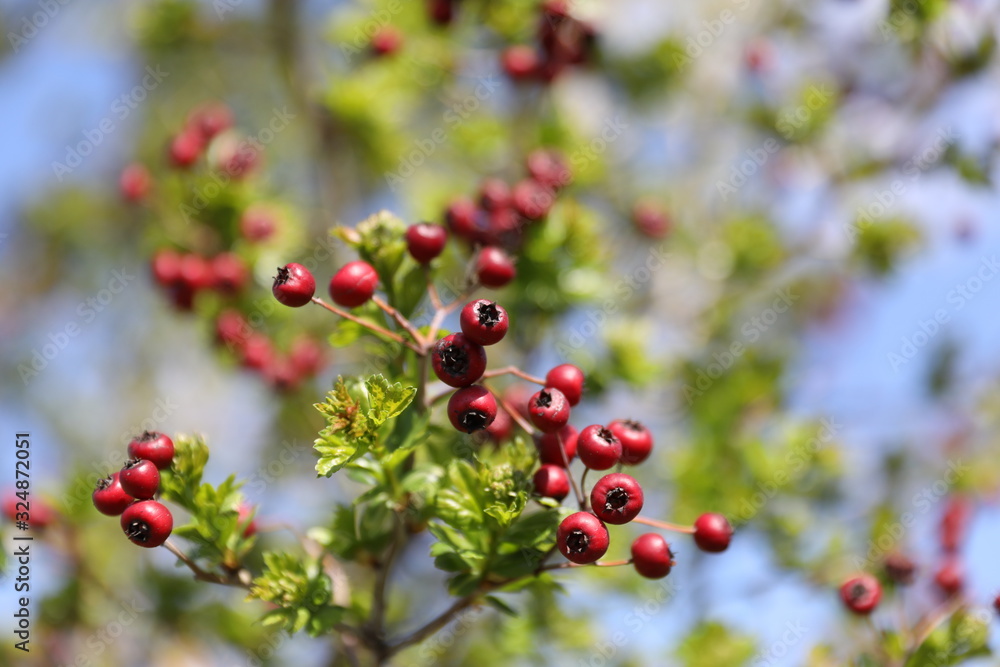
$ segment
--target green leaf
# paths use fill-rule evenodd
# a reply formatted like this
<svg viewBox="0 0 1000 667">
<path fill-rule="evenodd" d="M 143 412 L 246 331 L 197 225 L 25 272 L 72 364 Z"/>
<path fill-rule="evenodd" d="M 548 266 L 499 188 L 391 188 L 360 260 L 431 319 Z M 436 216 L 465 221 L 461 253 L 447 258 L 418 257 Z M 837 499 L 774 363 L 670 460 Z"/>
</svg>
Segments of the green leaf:
<svg viewBox="0 0 1000 667">
<path fill-rule="evenodd" d="M 314 449 L 321 455 L 316 464 L 317 474 L 328 477 L 367 452 L 370 444 L 363 440 L 356 440 L 350 442 L 337 433 L 325 429 L 319 433 L 320 437 L 314 442 Z"/>
<path fill-rule="evenodd" d="M 369 400 L 368 420 L 376 427 L 380 426 L 387 420 L 400 415 L 411 402 L 416 393 L 416 387 L 405 387 L 400 383 L 391 384 L 381 375 L 376 375 L 369 378 L 365 383 Z"/>
<path fill-rule="evenodd" d="M 324 634 L 347 613 L 345 608 L 332 604 L 332 583 L 316 560 L 301 560 L 290 554 L 278 552 L 268 552 L 263 555 L 265 565 L 264 572 L 252 582 L 250 598 L 270 602 L 281 608 L 268 614 L 263 621 L 267 625 L 279 625 L 291 633 L 306 629 L 312 637 Z"/>
<path fill-rule="evenodd" d="M 508 604 L 497 597 L 492 595 L 485 596 L 485 601 L 502 613 L 511 617 L 516 617 L 519 615 L 517 611 L 512 608 Z"/>
<path fill-rule="evenodd" d="M 359 223 L 354 230 L 358 237 L 356 249 L 361 258 L 373 266 L 377 271 L 381 284 L 391 296 L 395 275 L 407 253 L 405 240 L 406 224 L 401 219 L 386 211 L 380 211 Z"/>
</svg>

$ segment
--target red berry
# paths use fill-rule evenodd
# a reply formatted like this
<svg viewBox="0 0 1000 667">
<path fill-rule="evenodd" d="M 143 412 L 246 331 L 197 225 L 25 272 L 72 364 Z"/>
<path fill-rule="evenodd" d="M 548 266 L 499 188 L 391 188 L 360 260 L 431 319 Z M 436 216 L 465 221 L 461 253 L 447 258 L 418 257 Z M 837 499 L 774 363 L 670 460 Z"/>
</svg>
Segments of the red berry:
<svg viewBox="0 0 1000 667">
<path fill-rule="evenodd" d="M 964 569 L 961 563 L 957 558 L 952 556 L 947 558 L 935 574 L 934 583 L 942 593 L 947 596 L 953 596 L 957 594 L 962 590 L 964 583 Z"/>
<path fill-rule="evenodd" d="M 120 483 L 120 473 L 116 472 L 110 476 L 99 480 L 92 494 L 92 501 L 99 512 L 109 516 L 116 516 L 122 514 L 136 499 L 125 492 Z"/>
<path fill-rule="evenodd" d="M 562 467 L 546 464 L 540 467 L 534 475 L 533 480 L 534 486 L 539 495 L 559 501 L 563 500 L 570 492 L 570 483 L 567 471 Z"/>
<path fill-rule="evenodd" d="M 640 485 L 633 477 L 622 473 L 613 473 L 603 476 L 594 486 L 590 495 L 591 506 L 595 514 L 604 522 L 614 525 L 621 525 L 632 521 L 641 511 L 643 504 L 643 493 Z"/>
<path fill-rule="evenodd" d="M 554 388 L 546 387 L 532 395 L 528 403 L 528 409 L 529 417 L 535 426 L 544 433 L 553 433 L 560 430 L 567 424 L 570 414 L 570 406 L 562 392 Z"/>
<path fill-rule="evenodd" d="M 136 458 L 132 458 L 126 462 L 120 472 L 119 479 L 123 490 L 129 495 L 135 498 L 143 500 L 152 498 L 159 489 L 160 477 L 157 466 L 151 461 Z"/>
<path fill-rule="evenodd" d="M 293 342 L 289 356 L 290 363 L 299 374 L 309 377 L 317 374 L 322 368 L 324 364 L 324 352 L 320 344 L 312 338 L 300 337 Z"/>
<path fill-rule="evenodd" d="M 119 181 L 119 185 L 122 196 L 127 202 L 136 203 L 141 201 L 146 198 L 151 188 L 152 182 L 152 178 L 148 170 L 144 165 L 137 163 L 129 164 L 122 172 Z"/>
<path fill-rule="evenodd" d="M 519 245 L 522 234 L 523 221 L 518 215 L 516 211 L 510 208 L 501 208 L 492 211 L 484 212 L 481 217 L 485 220 L 486 228 L 479 233 L 477 240 L 485 245 L 512 247 Z M 481 219 L 477 218 L 477 229 Z"/>
<path fill-rule="evenodd" d="M 28 520 L 32 529 L 43 529 L 55 522 L 58 518 L 58 512 L 54 507 L 40 496 L 33 494 L 27 503 L 19 497 L 14 489 L 10 489 L 5 492 L 3 503 L 3 514 L 12 522 Z M 29 515 L 26 520 L 25 514 Z"/>
<path fill-rule="evenodd" d="M 169 248 L 156 251 L 151 262 L 151 269 L 153 277 L 156 283 L 164 287 L 170 287 L 176 285 L 180 280 L 180 268 L 181 258 L 179 254 Z"/>
<path fill-rule="evenodd" d="M 513 208 L 525 219 L 533 221 L 542 219 L 549 213 L 555 201 L 555 196 L 554 192 L 532 179 L 526 179 L 516 184 L 512 194 Z"/>
<path fill-rule="evenodd" d="M 257 531 L 257 525 L 255 517 L 256 509 L 251 505 L 241 502 L 237 509 L 238 513 L 237 522 L 238 526 L 244 526 L 242 533 L 243 538 L 251 538 Z"/>
<path fill-rule="evenodd" d="M 557 190 L 569 184 L 572 180 L 572 176 L 563 156 L 557 151 L 549 149 L 536 149 L 529 154 L 526 159 L 526 166 L 532 178 L 546 188 L 553 190 Z"/>
<path fill-rule="evenodd" d="M 995 599 L 994 598 L 993 605 L 994 609 L 996 610 L 999 615 L 1000 613 L 1000 595 L 999 593 Z"/>
<path fill-rule="evenodd" d="M 170 162 L 174 167 L 182 169 L 188 168 L 198 159 L 204 146 L 204 141 L 199 131 L 187 128 L 180 132 L 171 140 L 168 152 Z"/>
<path fill-rule="evenodd" d="M 887 556 L 884 564 L 888 578 L 899 585 L 908 585 L 913 584 L 916 567 L 913 561 L 905 555 L 897 552 L 894 552 Z"/>
<path fill-rule="evenodd" d="M 188 116 L 187 126 L 199 133 L 203 140 L 207 142 L 217 135 L 233 126 L 234 121 L 232 112 L 227 105 L 220 103 L 210 103 L 196 109 Z"/>
<path fill-rule="evenodd" d="M 496 443 L 501 443 L 509 439 L 513 432 L 514 423 L 508 412 L 502 406 L 498 405 L 497 414 L 495 420 L 485 429 L 491 440 Z"/>
<path fill-rule="evenodd" d="M 508 254 L 500 248 L 493 246 L 488 246 L 481 249 L 476 260 L 476 271 L 478 280 L 486 288 L 499 288 L 503 287 L 512 281 L 516 274 L 514 263 Z"/>
<path fill-rule="evenodd" d="M 477 237 L 477 217 L 479 212 L 475 204 L 467 198 L 457 198 L 451 202 L 445 213 L 445 220 L 448 227 L 455 235 L 473 243 Z"/>
<path fill-rule="evenodd" d="M 506 182 L 498 178 L 488 178 L 483 181 L 480 187 L 479 196 L 479 203 L 482 208 L 488 211 L 492 211 L 509 207 L 511 194 L 510 189 Z"/>
<path fill-rule="evenodd" d="M 650 238 L 657 239 L 665 237 L 670 231 L 672 225 L 668 216 L 661 208 L 650 202 L 639 202 L 634 207 L 632 213 L 632 219 L 637 231 Z"/>
<path fill-rule="evenodd" d="M 509 322 L 506 310 L 493 301 L 484 299 L 480 299 L 469 302 L 462 310 L 460 316 L 460 326 L 465 336 L 472 341 L 481 345 L 491 345 L 500 341 L 507 333 Z"/>
<path fill-rule="evenodd" d="M 460 333 L 456 333 L 443 337 L 436 342 L 431 353 L 432 366 L 437 377 L 443 382 L 453 387 L 462 387 L 470 385 L 480 379 L 485 371 L 487 363 L 487 355 L 482 346 Z"/>
<path fill-rule="evenodd" d="M 627 465 L 636 465 L 647 459 L 651 452 L 653 445 L 653 440 L 651 432 L 639 422 L 631 420 L 615 420 L 608 425 L 608 429 L 612 431 L 622 444 L 622 451 L 621 462 Z"/>
<path fill-rule="evenodd" d="M 447 230 L 442 226 L 426 222 L 410 225 L 407 230 L 406 237 L 408 251 L 415 260 L 422 264 L 427 264 L 440 255 L 444 249 L 447 241 Z"/>
<path fill-rule="evenodd" d="M 698 517 L 694 524 L 695 531 L 693 537 L 698 547 L 705 552 L 718 553 L 726 550 L 730 543 L 733 533 L 732 527 L 727 519 L 723 515 L 715 513 L 705 513 Z"/>
<path fill-rule="evenodd" d="M 428 10 L 431 20 L 438 25 L 447 25 L 451 23 L 454 17 L 454 12 L 456 0 L 428 0 Z"/>
<path fill-rule="evenodd" d="M 972 511 L 972 507 L 968 499 L 960 496 L 950 496 L 942 518 L 940 527 L 942 548 L 947 552 L 952 553 L 957 551 L 966 534 Z"/>
<path fill-rule="evenodd" d="M 370 300 L 374 293 L 379 280 L 378 274 L 371 265 L 363 261 L 352 261 L 343 266 L 330 281 L 329 292 L 334 302 L 341 306 L 351 308 L 358 307 Z"/>
<path fill-rule="evenodd" d="M 582 396 L 584 381 L 584 375 L 581 369 L 571 364 L 561 364 L 551 369 L 546 376 L 546 386 L 557 388 L 565 395 L 571 406 L 577 405 L 580 401 Z"/>
<path fill-rule="evenodd" d="M 172 304 L 177 310 L 184 312 L 190 312 L 193 308 L 195 290 L 185 283 L 181 283 L 171 287 L 168 294 Z"/>
<path fill-rule="evenodd" d="M 881 586 L 876 578 L 868 574 L 862 574 L 846 581 L 840 588 L 840 597 L 849 610 L 860 615 L 867 615 L 876 607 L 881 597 Z"/>
<path fill-rule="evenodd" d="M 300 379 L 300 375 L 289 359 L 283 356 L 273 356 L 264 369 L 264 376 L 267 382 L 278 391 L 292 391 L 297 387 Z"/>
<path fill-rule="evenodd" d="M 296 263 L 290 263 L 283 267 L 279 267 L 272 286 L 272 293 L 277 300 L 284 305 L 291 307 L 301 307 L 309 303 L 314 296 L 316 285 L 315 280 L 310 271 L 300 264 Z"/>
<path fill-rule="evenodd" d="M 215 328 L 216 339 L 218 343 L 226 346 L 231 350 L 241 348 L 252 329 L 241 313 L 235 310 L 228 309 L 221 312 L 217 318 Z"/>
<path fill-rule="evenodd" d="M 247 266 L 241 257 L 231 252 L 224 252 L 214 257 L 211 261 L 211 269 L 215 282 L 215 287 L 222 292 L 232 294 L 238 292 L 244 288 L 248 280 L 249 274 Z"/>
<path fill-rule="evenodd" d="M 472 433 L 486 428 L 495 420 L 498 408 L 496 400 L 492 393 L 482 385 L 471 385 L 460 389 L 453 393 L 448 403 L 448 415 L 452 424 L 457 430 L 467 433 Z"/>
<path fill-rule="evenodd" d="M 579 564 L 587 564 L 595 562 L 605 554 L 608 548 L 610 540 L 606 526 L 595 515 L 585 512 L 577 512 L 565 518 L 560 524 L 557 531 L 557 545 L 560 552 L 570 561 Z"/>
<path fill-rule="evenodd" d="M 634 567 L 641 576 L 652 579 L 663 578 L 669 574 L 673 565 L 673 555 L 666 540 L 661 535 L 654 533 L 646 533 L 635 539 L 631 546 L 631 553 Z"/>
<path fill-rule="evenodd" d="M 371 46 L 376 55 L 383 56 L 391 55 L 400 49 L 403 43 L 403 35 L 399 30 L 390 25 L 384 25 L 375 32 L 371 39 Z"/>
<path fill-rule="evenodd" d="M 271 237 L 274 233 L 277 227 L 277 221 L 273 213 L 265 207 L 257 206 L 251 206 L 244 211 L 240 220 L 240 229 L 241 233 L 248 241 L 255 242 L 263 241 Z"/>
<path fill-rule="evenodd" d="M 214 279 L 211 266 L 206 259 L 198 255 L 191 253 L 183 255 L 180 259 L 179 268 L 179 281 L 188 288 L 192 292 L 212 287 L 214 283 Z"/>
<path fill-rule="evenodd" d="M 271 341 L 267 336 L 257 333 L 253 333 L 246 337 L 245 341 L 240 351 L 241 355 L 241 362 L 245 367 L 255 369 L 262 370 L 270 364 L 274 354 L 274 350 Z"/>
<path fill-rule="evenodd" d="M 162 504 L 153 500 L 145 500 L 133 504 L 125 509 L 121 517 L 121 526 L 126 535 L 132 543 L 145 548 L 152 548 L 162 545 L 170 535 L 173 525 L 173 520 L 170 511 Z"/>
<path fill-rule="evenodd" d="M 127 448 L 130 459 L 146 460 L 152 462 L 158 470 L 171 468 L 175 451 L 174 443 L 167 435 L 157 432 L 146 431 L 130 441 Z"/>
<path fill-rule="evenodd" d="M 571 462 L 575 458 L 577 451 L 578 432 L 572 425 L 567 424 L 555 433 L 546 433 L 538 439 L 537 444 L 541 463 L 565 467 L 567 462 Z M 562 444 L 561 449 L 566 453 L 565 462 L 560 449 L 560 440 Z"/>
<path fill-rule="evenodd" d="M 533 78 L 538 72 L 540 61 L 537 51 L 534 47 L 527 45 L 516 45 L 506 48 L 501 54 L 501 64 L 505 73 L 512 79 L 518 81 Z"/>
<path fill-rule="evenodd" d="M 586 467 L 595 470 L 606 470 L 617 464 L 620 460 L 622 449 L 621 443 L 611 430 L 601 425 L 591 425 L 586 427 L 581 431 L 577 441 L 577 453 Z"/>
</svg>

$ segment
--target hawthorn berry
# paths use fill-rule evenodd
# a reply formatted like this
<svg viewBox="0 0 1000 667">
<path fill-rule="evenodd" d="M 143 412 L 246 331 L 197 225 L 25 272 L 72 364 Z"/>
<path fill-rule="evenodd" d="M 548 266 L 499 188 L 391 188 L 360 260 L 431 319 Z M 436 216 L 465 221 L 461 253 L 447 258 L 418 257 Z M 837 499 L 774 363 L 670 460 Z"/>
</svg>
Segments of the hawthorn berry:
<svg viewBox="0 0 1000 667">
<path fill-rule="evenodd" d="M 291 391 L 297 388 L 300 378 L 300 374 L 288 358 L 284 356 L 279 356 L 275 355 L 270 361 L 264 369 L 264 378 L 272 387 L 279 391 Z"/>
<path fill-rule="evenodd" d="M 732 526 L 723 515 L 715 513 L 705 513 L 698 517 L 694 524 L 694 541 L 701 550 L 710 553 L 717 553 L 727 550 L 733 534 Z"/>
<path fill-rule="evenodd" d="M 640 485 L 633 477 L 622 473 L 613 473 L 603 476 L 594 486 L 590 495 L 591 506 L 596 516 L 606 523 L 614 525 L 621 525 L 632 521 L 641 511 L 643 504 L 643 493 Z"/>
<path fill-rule="evenodd" d="M 170 162 L 175 168 L 185 169 L 191 166 L 199 157 L 204 147 L 204 141 L 199 131 L 192 128 L 186 128 L 173 137 L 170 143 L 168 153 Z"/>
<path fill-rule="evenodd" d="M 214 283 L 214 278 L 210 264 L 206 259 L 196 254 L 188 253 L 180 257 L 179 268 L 179 281 L 193 292 L 212 287 Z"/>
<path fill-rule="evenodd" d="M 999 615 L 1000 613 L 1000 594 L 998 594 L 994 600 L 993 602 L 993 606 Z"/>
<path fill-rule="evenodd" d="M 484 245 L 512 247 L 519 245 L 522 233 L 522 220 L 514 209 L 508 208 L 501 208 L 483 213 L 477 220 L 477 231 L 479 227 L 481 218 L 485 220 L 485 229 L 479 230 L 477 240 Z"/>
<path fill-rule="evenodd" d="M 461 197 L 452 201 L 445 213 L 445 220 L 448 227 L 456 236 L 471 242 L 475 241 L 478 233 L 477 226 L 477 217 L 479 212 L 474 202 L 467 198 Z"/>
<path fill-rule="evenodd" d="M 663 238 L 670 232 L 671 222 L 666 213 L 659 207 L 651 202 L 641 201 L 634 206 L 632 212 L 632 220 L 636 230 L 648 238 L 657 239 Z"/>
<path fill-rule="evenodd" d="M 535 489 L 541 496 L 554 499 L 561 502 L 570 492 L 570 483 L 567 471 L 563 468 L 555 465 L 543 464 L 536 472 L 533 478 L 533 482 Z"/>
<path fill-rule="evenodd" d="M 964 583 L 964 571 L 961 563 L 955 556 L 947 557 L 935 574 L 934 581 L 939 590 L 946 596 L 953 596 L 957 594 L 962 590 Z"/>
<path fill-rule="evenodd" d="M 537 73 L 541 61 L 535 48 L 529 45 L 514 45 L 505 49 L 501 54 L 501 65 L 505 73 L 512 79 L 516 81 L 521 81 L 533 78 Z"/>
<path fill-rule="evenodd" d="M 846 581 L 840 588 L 840 597 L 849 610 L 860 615 L 866 615 L 872 612 L 880 600 L 882 591 L 881 586 L 876 578 L 868 574 L 861 574 Z"/>
<path fill-rule="evenodd" d="M 158 432 L 145 431 L 140 435 L 134 438 L 128 444 L 127 449 L 130 459 L 148 460 L 153 463 L 158 470 L 171 468 L 175 451 L 174 444 L 170 437 L 165 434 Z"/>
<path fill-rule="evenodd" d="M 245 340 L 239 350 L 242 365 L 248 368 L 262 370 L 269 365 L 274 355 L 274 350 L 270 339 L 265 335 L 258 333 L 251 333 Z"/>
<path fill-rule="evenodd" d="M 308 269 L 299 263 L 290 263 L 283 267 L 279 267 L 272 286 L 272 292 L 275 298 L 284 305 L 291 307 L 301 307 L 309 303 L 315 294 L 316 283 L 314 277 Z"/>
<path fill-rule="evenodd" d="M 119 185 L 122 196 L 127 202 L 136 203 L 141 201 L 146 198 L 152 185 L 152 178 L 147 168 L 143 165 L 139 163 L 134 163 L 125 167 L 120 176 Z"/>
<path fill-rule="evenodd" d="M 30 499 L 30 519 L 31 527 L 35 529 L 43 529 L 55 522 L 58 518 L 58 512 L 54 506 L 41 497 L 33 494 Z M 24 520 L 29 509 L 14 489 L 8 489 L 4 495 L 2 512 L 12 522 Z"/>
<path fill-rule="evenodd" d="M 256 509 L 251 505 L 241 502 L 237 509 L 238 514 L 237 525 L 243 527 L 242 533 L 242 537 L 246 538 L 250 538 L 257 532 L 256 513 Z"/>
<path fill-rule="evenodd" d="M 481 184 L 479 194 L 479 205 L 487 211 L 491 211 L 509 207 L 511 194 L 510 189 L 506 182 L 498 178 L 487 178 Z"/>
<path fill-rule="evenodd" d="M 238 311 L 232 309 L 228 309 L 221 312 L 216 319 L 215 328 L 215 334 L 217 342 L 232 349 L 237 348 L 242 345 L 250 330 L 250 325 Z"/>
<path fill-rule="evenodd" d="M 498 408 L 496 400 L 492 393 L 481 385 L 463 387 L 454 392 L 448 402 L 448 416 L 453 426 L 461 432 L 470 433 L 485 429 L 495 420 Z"/>
<path fill-rule="evenodd" d="M 137 458 L 132 458 L 126 462 L 120 472 L 119 480 L 123 490 L 129 495 L 137 499 L 144 500 L 152 498 L 159 489 L 160 477 L 157 466 L 151 461 Z"/>
<path fill-rule="evenodd" d="M 305 337 L 299 337 L 293 341 L 289 355 L 290 363 L 298 373 L 304 376 L 314 376 L 322 369 L 324 362 L 324 354 L 323 349 L 318 342 L 311 338 Z"/>
<path fill-rule="evenodd" d="M 406 234 L 407 247 L 410 254 L 416 261 L 422 264 L 427 264 L 440 255 L 444 249 L 447 241 L 447 230 L 442 226 L 430 223 L 418 223 L 408 227 Z"/>
<path fill-rule="evenodd" d="M 144 500 L 135 503 L 126 508 L 121 516 L 121 527 L 131 542 L 141 547 L 152 548 L 162 545 L 172 532 L 173 519 L 169 509 L 162 504 L 154 500 Z"/>
<path fill-rule="evenodd" d="M 507 253 L 499 247 L 491 246 L 481 248 L 476 261 L 476 272 L 478 280 L 484 287 L 497 289 L 503 287 L 512 281 L 516 275 L 516 271 L 513 261 Z"/>
<path fill-rule="evenodd" d="M 611 430 L 601 425 L 594 424 L 586 427 L 580 432 L 577 442 L 577 453 L 586 467 L 595 470 L 606 470 L 617 464 L 621 457 L 622 448 L 621 443 Z"/>
<path fill-rule="evenodd" d="M 536 221 L 545 217 L 551 209 L 555 200 L 554 193 L 533 179 L 525 179 L 516 184 L 512 192 L 512 202 L 514 210 L 527 220 Z"/>
<path fill-rule="evenodd" d="M 203 140 L 207 142 L 217 135 L 233 126 L 234 121 L 232 112 L 228 106 L 222 103 L 209 103 L 193 110 L 187 120 L 187 127 L 194 129 L 200 134 Z"/>
<path fill-rule="evenodd" d="M 560 524 L 557 530 L 557 545 L 560 552 L 570 561 L 579 564 L 587 564 L 595 562 L 605 554 L 608 548 L 610 540 L 607 528 L 602 521 L 592 514 L 587 512 L 577 512 L 565 518 Z"/>
<path fill-rule="evenodd" d="M 277 229 L 277 223 L 275 217 L 269 210 L 260 206 L 251 206 L 244 211 L 240 219 L 240 231 L 244 238 L 252 242 L 261 242 L 271 237 Z"/>
<path fill-rule="evenodd" d="M 479 299 L 469 302 L 462 310 L 460 316 L 460 324 L 463 334 L 472 341 L 481 345 L 491 345 L 500 341 L 507 333 L 509 322 L 506 310 L 494 301 L 483 299 Z"/>
<path fill-rule="evenodd" d="M 886 557 L 884 565 L 888 578 L 892 581 L 900 585 L 909 585 L 913 583 L 916 569 L 914 562 L 907 556 L 898 552 L 893 552 Z"/>
<path fill-rule="evenodd" d="M 161 249 L 156 251 L 151 261 L 151 272 L 156 283 L 164 287 L 170 287 L 176 285 L 180 280 L 180 266 L 181 258 L 178 253 L 170 249 Z"/>
<path fill-rule="evenodd" d="M 567 424 L 570 414 L 570 404 L 562 392 L 555 388 L 546 387 L 532 395 L 528 403 L 528 412 L 530 420 L 542 433 L 554 433 L 562 428 Z"/>
<path fill-rule="evenodd" d="M 526 161 L 526 167 L 532 179 L 549 189 L 556 190 L 569 184 L 572 179 L 570 171 L 562 155 L 557 151 L 550 149 L 537 149 L 528 154 Z"/>
<path fill-rule="evenodd" d="M 122 514 L 136 499 L 124 491 L 120 482 L 120 473 L 116 472 L 106 478 L 99 479 L 92 494 L 92 501 L 97 510 L 103 514 L 110 516 L 116 516 Z"/>
<path fill-rule="evenodd" d="M 346 264 L 334 275 L 329 284 L 329 292 L 334 302 L 341 306 L 351 308 L 360 306 L 367 302 L 373 295 L 379 280 L 376 270 L 369 264 L 363 261 L 357 260 Z"/>
<path fill-rule="evenodd" d="M 950 496 L 941 520 L 940 531 L 941 546 L 946 552 L 951 553 L 957 551 L 967 532 L 968 526 L 972 511 L 972 507 L 967 498 L 959 496 Z"/>
<path fill-rule="evenodd" d="M 550 464 L 564 467 L 576 457 L 577 451 L 578 432 L 571 424 L 567 424 L 556 432 L 543 434 L 537 441 L 540 462 L 544 464 Z M 562 454 L 561 448 L 565 453 L 565 461 Z"/>
<path fill-rule="evenodd" d="M 233 294 L 240 291 L 246 284 L 248 280 L 248 269 L 242 258 L 233 252 L 223 252 L 212 258 L 210 265 L 215 288 L 225 293 Z"/>
<path fill-rule="evenodd" d="M 487 357 L 484 348 L 479 344 L 474 342 L 462 333 L 455 333 L 439 339 L 435 344 L 431 353 L 432 366 L 437 377 L 446 384 L 453 387 L 462 387 L 471 385 L 481 378 L 487 366 Z"/>
<path fill-rule="evenodd" d="M 661 535 L 654 533 L 646 533 L 635 539 L 631 546 L 631 553 L 634 568 L 641 576 L 652 579 L 663 578 L 669 574 L 673 565 L 673 555 L 666 540 Z"/>
<path fill-rule="evenodd" d="M 653 444 L 652 435 L 648 428 L 635 420 L 614 420 L 607 427 L 620 440 L 622 447 L 621 462 L 627 465 L 636 465 L 646 460 L 651 452 Z"/>
<path fill-rule="evenodd" d="M 492 441 L 496 443 L 500 443 L 509 439 L 513 432 L 514 423 L 508 412 L 502 406 L 498 405 L 497 414 L 494 420 L 486 429 L 487 434 Z"/>
<path fill-rule="evenodd" d="M 571 406 L 577 405 L 580 401 L 582 396 L 584 381 L 584 375 L 581 369 L 571 364 L 561 364 L 551 369 L 547 374 L 545 378 L 546 386 L 557 388 L 565 395 Z"/>
<path fill-rule="evenodd" d="M 399 30 L 390 25 L 384 25 L 378 29 L 371 38 L 371 46 L 376 55 L 383 56 L 391 55 L 399 50 L 403 43 L 403 35 Z"/>
</svg>

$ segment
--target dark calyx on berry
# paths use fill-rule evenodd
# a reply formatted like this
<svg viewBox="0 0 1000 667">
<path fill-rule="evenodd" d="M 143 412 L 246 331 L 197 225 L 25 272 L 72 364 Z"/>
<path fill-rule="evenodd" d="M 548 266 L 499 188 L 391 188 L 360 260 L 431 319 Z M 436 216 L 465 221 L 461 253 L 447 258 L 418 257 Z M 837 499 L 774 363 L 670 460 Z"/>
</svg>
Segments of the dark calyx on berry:
<svg viewBox="0 0 1000 667">
<path fill-rule="evenodd" d="M 623 512 L 625 507 L 629 504 L 630 497 L 629 493 L 622 487 L 616 487 L 607 493 L 605 501 L 605 509 L 614 511 Z"/>
<path fill-rule="evenodd" d="M 462 426 L 469 432 L 479 431 L 486 428 L 490 422 L 488 415 L 482 411 L 478 410 L 468 410 L 461 414 L 459 421 Z"/>
<path fill-rule="evenodd" d="M 135 519 L 126 526 L 125 533 L 130 540 L 144 543 L 149 540 L 151 529 L 149 523 L 140 519 Z"/>
<path fill-rule="evenodd" d="M 277 275 L 274 283 L 277 287 L 277 285 L 282 285 L 288 282 L 290 275 L 290 271 L 285 267 L 277 267 Z"/>
<path fill-rule="evenodd" d="M 501 322 L 501 314 L 497 307 L 496 302 L 479 304 L 477 311 L 479 324 L 483 326 L 492 328 Z"/>
<path fill-rule="evenodd" d="M 566 543 L 568 551 L 572 553 L 584 553 L 589 549 L 590 538 L 583 530 L 575 529 L 566 537 Z"/>
<path fill-rule="evenodd" d="M 442 367 L 448 374 L 456 376 L 461 376 L 467 373 L 469 369 L 469 357 L 461 347 L 453 344 L 448 344 L 441 349 L 441 363 Z"/>
<path fill-rule="evenodd" d="M 540 407 L 550 407 L 552 403 L 552 397 L 550 392 L 543 390 L 538 393 L 536 401 L 536 405 Z"/>
</svg>

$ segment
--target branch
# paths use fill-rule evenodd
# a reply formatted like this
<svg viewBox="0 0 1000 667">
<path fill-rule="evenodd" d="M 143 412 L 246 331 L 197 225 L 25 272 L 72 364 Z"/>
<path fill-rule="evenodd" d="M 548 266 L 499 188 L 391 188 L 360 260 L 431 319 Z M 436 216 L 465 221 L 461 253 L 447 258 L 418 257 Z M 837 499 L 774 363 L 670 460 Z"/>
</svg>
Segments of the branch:
<svg viewBox="0 0 1000 667">
<path fill-rule="evenodd" d="M 173 554 L 194 573 L 195 579 L 222 585 L 232 586 L 250 589 L 250 582 L 239 575 L 247 571 L 241 570 L 235 576 L 224 577 L 216 573 L 208 572 L 201 568 L 181 550 L 168 540 L 162 545 Z"/>
<path fill-rule="evenodd" d="M 528 374 L 516 367 L 512 365 L 503 368 L 487 371 L 483 374 L 482 378 L 490 378 L 508 374 L 513 375 L 530 382 L 544 386 L 547 384 L 545 380 Z"/>
<path fill-rule="evenodd" d="M 511 418 L 529 435 L 535 435 L 536 430 L 532 425 L 527 422 L 517 410 L 513 408 L 509 402 L 504 399 L 500 398 L 500 402 L 505 411 L 507 411 Z"/>
<path fill-rule="evenodd" d="M 639 523 L 659 528 L 670 531 L 688 534 L 694 534 L 695 530 L 693 526 L 688 526 L 640 517 L 636 517 L 632 521 Z"/>
<path fill-rule="evenodd" d="M 335 306 L 326 303 L 321 299 L 317 297 L 312 297 L 312 302 L 344 318 L 354 322 L 376 333 L 380 334 L 408 347 L 418 354 L 424 354 L 424 350 L 413 343 L 408 341 L 398 334 L 376 324 L 358 317 Z"/>
<path fill-rule="evenodd" d="M 428 343 L 412 323 L 396 309 L 377 296 L 372 296 L 372 301 L 380 308 L 389 315 L 402 327 L 409 333 L 415 343 L 422 348 L 426 348 Z"/>
</svg>

